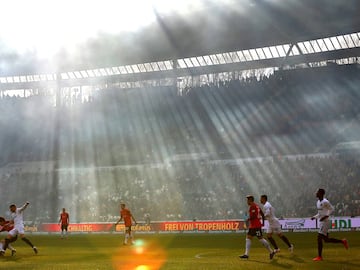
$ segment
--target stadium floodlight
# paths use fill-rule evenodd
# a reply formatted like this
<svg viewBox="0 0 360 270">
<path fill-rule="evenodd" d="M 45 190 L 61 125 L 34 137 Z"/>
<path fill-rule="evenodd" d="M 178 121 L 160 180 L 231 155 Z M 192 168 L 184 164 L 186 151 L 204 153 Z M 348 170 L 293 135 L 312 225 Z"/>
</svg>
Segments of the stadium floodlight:
<svg viewBox="0 0 360 270">
<path fill-rule="evenodd" d="M 136 65 L 131 65 L 131 67 L 134 73 L 139 73 L 140 71 L 138 65 L 134 64 Z"/>
<path fill-rule="evenodd" d="M 70 79 L 75 79 L 76 78 L 74 72 L 69 72 L 67 73 Z"/>
<path fill-rule="evenodd" d="M 81 79 L 82 77 L 81 73 L 79 71 L 75 71 L 74 74 L 77 79 Z"/>
<path fill-rule="evenodd" d="M 88 75 L 90 77 L 95 77 L 95 75 L 93 71 L 92 70 L 89 70 L 85 71 Z"/>
<path fill-rule="evenodd" d="M 253 60 L 259 60 L 260 59 L 258 55 L 259 54 L 257 54 L 255 49 L 250 49 L 249 52 L 250 53 Z"/>
<path fill-rule="evenodd" d="M 326 44 L 326 46 L 328 49 L 328 51 L 333 50 L 335 49 L 330 39 L 331 38 L 325 38 L 323 39 L 325 44 Z"/>
<path fill-rule="evenodd" d="M 56 74 L 46 74 L 46 77 L 48 81 L 52 81 L 56 80 L 55 75 Z"/>
<path fill-rule="evenodd" d="M 264 52 L 262 48 L 258 48 L 257 47 L 256 52 L 259 57 L 259 59 L 266 59 L 265 53 Z"/>
<path fill-rule="evenodd" d="M 152 62 L 151 65 L 154 71 L 159 71 L 160 69 L 157 63 L 156 62 Z"/>
<path fill-rule="evenodd" d="M 200 66 L 199 62 L 198 62 L 196 57 L 191 57 L 190 60 L 192 63 L 194 67 L 199 67 Z"/>
</svg>

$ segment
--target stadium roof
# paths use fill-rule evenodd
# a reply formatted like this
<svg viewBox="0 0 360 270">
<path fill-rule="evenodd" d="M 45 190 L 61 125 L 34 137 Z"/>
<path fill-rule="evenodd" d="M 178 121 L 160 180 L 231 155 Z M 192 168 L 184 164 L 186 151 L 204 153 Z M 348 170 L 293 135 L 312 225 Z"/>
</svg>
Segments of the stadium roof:
<svg viewBox="0 0 360 270">
<path fill-rule="evenodd" d="M 36 87 L 43 82 L 57 84 L 57 76 L 60 76 L 61 82 L 61 86 L 75 86 L 83 84 L 96 83 L 100 82 L 105 83 L 142 80 L 161 78 L 168 77 L 168 78 L 195 75 L 224 72 L 236 70 L 241 70 L 272 67 L 281 67 L 284 65 L 293 65 L 317 63 L 326 61 L 329 59 L 341 60 L 359 56 L 360 54 L 360 32 L 350 34 L 299 42 L 295 44 L 287 44 L 249 49 L 231 52 L 226 52 L 200 56 L 182 58 L 176 59 L 176 67 L 174 67 L 174 62 L 170 60 L 159 61 L 146 63 L 110 67 L 95 69 L 86 69 L 78 71 L 66 71 L 58 73 L 23 75 L 0 77 L 0 85 L 5 86 L 9 89 L 26 88 L 32 85 Z"/>
</svg>

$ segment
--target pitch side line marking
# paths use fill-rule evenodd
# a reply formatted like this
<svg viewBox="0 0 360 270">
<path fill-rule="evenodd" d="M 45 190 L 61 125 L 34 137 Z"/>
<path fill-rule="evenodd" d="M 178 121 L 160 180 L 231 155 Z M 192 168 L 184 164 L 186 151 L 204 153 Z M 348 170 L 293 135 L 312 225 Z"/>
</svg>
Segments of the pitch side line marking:
<svg viewBox="0 0 360 270">
<path fill-rule="evenodd" d="M 195 258 L 200 259 L 202 259 L 204 255 L 218 254 L 217 253 L 217 251 L 220 251 L 218 250 L 214 251 L 213 251 L 201 253 L 195 255 Z"/>
</svg>

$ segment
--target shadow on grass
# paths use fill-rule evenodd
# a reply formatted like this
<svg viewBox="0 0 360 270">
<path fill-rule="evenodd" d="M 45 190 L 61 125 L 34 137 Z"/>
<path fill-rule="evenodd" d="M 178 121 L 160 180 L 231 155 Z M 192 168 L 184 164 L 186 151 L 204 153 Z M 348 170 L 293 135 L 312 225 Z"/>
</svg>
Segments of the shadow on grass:
<svg viewBox="0 0 360 270">
<path fill-rule="evenodd" d="M 277 259 L 273 259 L 268 261 L 269 262 L 259 260 L 255 260 L 249 259 L 245 261 L 249 263 L 256 263 L 257 267 L 258 265 L 259 264 L 268 265 L 270 264 L 276 267 L 276 268 L 280 268 L 289 269 L 293 267 L 294 266 L 288 263 L 279 263 Z"/>
<path fill-rule="evenodd" d="M 280 255 L 276 255 L 275 258 L 279 257 L 280 258 L 287 259 L 293 261 L 297 263 L 305 263 L 306 261 L 302 258 L 297 255 L 291 254 L 293 255 L 288 256 Z"/>
<path fill-rule="evenodd" d="M 357 260 L 355 260 L 359 262 L 350 261 L 348 260 L 346 261 L 344 261 L 340 263 L 341 265 L 341 269 L 360 269 L 360 262 Z M 339 266 L 339 261 L 336 261 L 326 260 L 326 263 L 331 264 L 338 266 Z"/>
</svg>

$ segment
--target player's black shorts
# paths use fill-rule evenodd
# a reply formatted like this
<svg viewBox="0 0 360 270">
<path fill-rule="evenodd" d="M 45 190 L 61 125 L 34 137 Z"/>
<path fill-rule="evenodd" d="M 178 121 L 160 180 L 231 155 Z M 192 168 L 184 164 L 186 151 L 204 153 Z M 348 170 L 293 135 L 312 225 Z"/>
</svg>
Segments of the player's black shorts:
<svg viewBox="0 0 360 270">
<path fill-rule="evenodd" d="M 62 225 L 64 224 L 61 225 L 61 230 L 63 230 L 67 231 L 68 229 L 68 225 L 66 224 Z"/>
<path fill-rule="evenodd" d="M 18 235 L 16 234 L 15 236 L 11 238 L 9 242 L 12 243 L 10 242 L 14 242 L 18 239 Z"/>
<path fill-rule="evenodd" d="M 262 232 L 261 228 L 250 228 L 247 233 L 247 235 L 253 236 L 254 238 L 254 236 L 258 237 L 262 237 Z"/>
</svg>

